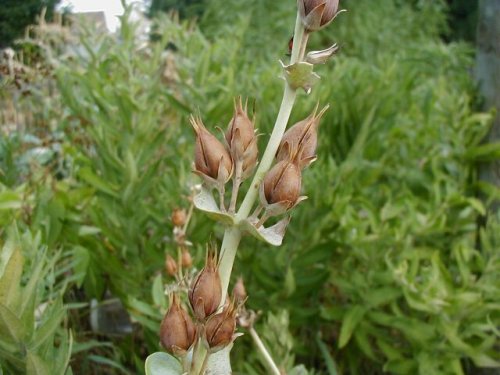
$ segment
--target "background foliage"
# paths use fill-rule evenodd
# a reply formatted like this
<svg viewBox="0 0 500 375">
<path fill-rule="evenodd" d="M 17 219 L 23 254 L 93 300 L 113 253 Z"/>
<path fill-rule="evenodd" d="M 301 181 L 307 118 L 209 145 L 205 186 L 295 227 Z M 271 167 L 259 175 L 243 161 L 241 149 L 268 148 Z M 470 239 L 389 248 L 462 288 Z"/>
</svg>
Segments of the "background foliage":
<svg viewBox="0 0 500 375">
<path fill-rule="evenodd" d="M 10 45 L 15 39 L 23 36 L 26 27 L 32 24 L 36 21 L 36 17 L 39 15 L 43 8 L 46 8 L 48 20 L 51 18 L 56 5 L 61 1 L 59 0 L 25 0 L 21 1 L 13 0 L 2 0 L 0 12 L 0 48 L 4 48 Z"/>
<path fill-rule="evenodd" d="M 332 64 L 317 68 L 323 82 L 309 97 L 301 94 L 291 121 L 302 119 L 318 101 L 332 106 L 321 125 L 319 159 L 305 175 L 304 188 L 310 199 L 297 208 L 282 248 L 270 248 L 247 237 L 243 240 L 233 275 L 243 275 L 250 295 L 248 307 L 264 312 L 256 327 L 282 367 L 288 370 L 302 362 L 311 374 L 475 374 L 478 367 L 498 366 L 500 273 L 498 218 L 494 214 L 483 228 L 476 223 L 486 212 L 489 200 L 498 197 L 498 188 L 477 181 L 475 163 L 498 157 L 499 145 L 481 145 L 490 123 L 490 115 L 475 111 L 476 96 L 470 74 L 474 50 L 462 42 L 442 42 L 448 26 L 446 2 L 381 0 L 374 7 L 372 0 L 346 1 L 342 5 L 350 11 L 311 41 L 313 50 L 337 41 L 343 48 Z M 0 364 L 5 372 L 63 373 L 64 369 L 51 369 L 55 358 L 67 358 L 70 347 L 73 373 L 142 373 L 144 356 L 158 349 L 158 326 L 167 305 L 163 287 L 169 280 L 163 269 L 165 254 L 175 252 L 169 216 L 175 206 L 188 206 L 189 187 L 198 180 L 190 174 L 193 136 L 186 117 L 198 111 L 209 126 L 225 127 L 231 116 L 233 96 L 248 96 L 260 132 L 267 134 L 272 127 L 282 92 L 278 59 L 285 59 L 296 10 L 286 2 L 211 0 L 198 23 L 162 15 L 155 17 L 155 43 L 136 36 L 136 27 L 125 14 L 119 36 L 98 34 L 85 28 L 70 39 L 62 33 L 58 43 L 52 33 L 38 33 L 42 65 L 35 71 L 28 66 L 2 78 L 0 92 L 3 100 L 0 148 L 0 216 L 2 249 L 0 272 L 0 307 Z M 265 374 L 266 370 L 247 335 L 239 339 L 232 356 L 236 373 Z M 218 240 L 222 232 L 199 213 L 188 228 L 196 265 L 202 264 L 204 245 L 213 229 Z M 98 324 L 103 310 L 123 317 L 110 323 Z M 480 190 L 488 198 L 484 203 L 475 198 Z"/>
</svg>

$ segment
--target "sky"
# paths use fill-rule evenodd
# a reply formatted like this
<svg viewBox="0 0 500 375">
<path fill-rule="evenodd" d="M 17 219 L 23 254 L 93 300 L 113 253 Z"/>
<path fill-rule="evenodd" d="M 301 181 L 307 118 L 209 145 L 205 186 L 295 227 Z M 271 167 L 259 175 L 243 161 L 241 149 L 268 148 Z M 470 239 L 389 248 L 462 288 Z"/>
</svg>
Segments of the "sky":
<svg viewBox="0 0 500 375">
<path fill-rule="evenodd" d="M 123 14 L 123 8 L 120 0 L 61 0 L 61 7 L 70 6 L 74 12 L 105 11 L 107 27 L 112 31 L 115 31 L 118 26 L 119 22 L 117 16 Z M 138 1 L 134 1 L 140 3 L 144 1 L 142 0 Z M 132 2 L 129 0 L 127 0 L 127 2 Z"/>
</svg>

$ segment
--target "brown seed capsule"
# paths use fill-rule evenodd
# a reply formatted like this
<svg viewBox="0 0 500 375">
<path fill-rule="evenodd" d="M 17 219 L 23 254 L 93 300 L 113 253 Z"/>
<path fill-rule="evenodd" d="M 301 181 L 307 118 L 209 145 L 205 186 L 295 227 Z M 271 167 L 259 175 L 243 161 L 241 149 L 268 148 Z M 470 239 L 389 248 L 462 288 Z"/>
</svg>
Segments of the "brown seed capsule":
<svg viewBox="0 0 500 375">
<path fill-rule="evenodd" d="M 233 342 L 236 325 L 236 309 L 233 302 L 230 305 L 226 306 L 222 312 L 211 317 L 207 322 L 205 326 L 205 337 L 211 353 L 217 352 Z"/>
<path fill-rule="evenodd" d="M 301 181 L 301 173 L 299 167 L 291 161 L 284 160 L 277 163 L 265 176 L 260 188 L 260 198 L 262 203 L 266 208 L 269 215 L 278 215 L 288 210 L 298 203 L 300 199 Z"/>
<path fill-rule="evenodd" d="M 286 131 L 279 146 L 276 157 L 277 161 L 288 160 L 298 163 L 298 164 L 301 169 L 307 166 L 315 160 L 316 160 L 317 137 L 317 129 L 321 118 L 329 106 L 325 106 L 317 115 L 317 106 L 314 111 L 314 112 L 305 119 L 295 124 Z"/>
<path fill-rule="evenodd" d="M 191 254 L 190 254 L 188 249 L 187 248 L 183 248 L 181 257 L 181 261 L 182 267 L 186 268 L 190 268 L 192 265 L 192 259 Z"/>
<path fill-rule="evenodd" d="M 335 17 L 338 13 L 339 4 L 339 0 L 298 0 L 299 11 L 304 25 L 307 31 L 314 31 L 319 30 L 327 26 Z"/>
<path fill-rule="evenodd" d="M 242 277 L 239 277 L 233 289 L 233 294 L 234 298 L 237 303 L 241 303 L 245 301 L 247 297 L 247 294 Z"/>
<path fill-rule="evenodd" d="M 257 138 L 255 134 L 254 123 L 248 118 L 246 104 L 244 110 L 241 101 L 241 96 L 235 102 L 234 109 L 234 113 L 233 117 L 229 123 L 228 128 L 225 134 L 226 141 L 229 146 L 232 157 L 235 163 L 237 160 L 242 162 L 242 177 L 245 178 L 250 175 L 257 163 L 258 155 Z"/>
<path fill-rule="evenodd" d="M 195 316 L 199 321 L 203 321 L 217 310 L 222 297 L 222 287 L 217 265 L 217 255 L 215 251 L 209 250 L 207 254 L 205 266 L 193 281 L 190 287 L 188 297 Z"/>
<path fill-rule="evenodd" d="M 178 269 L 177 262 L 168 254 L 166 257 L 165 263 L 165 267 L 167 274 L 173 277 L 177 274 Z"/>
<path fill-rule="evenodd" d="M 194 342 L 196 335 L 196 328 L 192 320 L 186 311 L 181 306 L 179 297 L 175 294 L 173 294 L 171 305 L 163 319 L 160 328 L 160 340 L 163 347 L 169 352 L 176 355 L 185 355 Z"/>
<path fill-rule="evenodd" d="M 202 176 L 206 182 L 212 185 L 218 185 L 226 183 L 231 177 L 233 169 L 233 163 L 230 155 L 222 143 L 213 135 L 207 130 L 201 119 L 191 116 L 190 120 L 196 134 L 195 157 L 195 172 Z"/>
<path fill-rule="evenodd" d="M 183 227 L 185 224 L 187 219 L 187 215 L 185 210 L 180 208 L 175 208 L 172 213 L 171 220 L 174 226 L 179 227 Z"/>
</svg>

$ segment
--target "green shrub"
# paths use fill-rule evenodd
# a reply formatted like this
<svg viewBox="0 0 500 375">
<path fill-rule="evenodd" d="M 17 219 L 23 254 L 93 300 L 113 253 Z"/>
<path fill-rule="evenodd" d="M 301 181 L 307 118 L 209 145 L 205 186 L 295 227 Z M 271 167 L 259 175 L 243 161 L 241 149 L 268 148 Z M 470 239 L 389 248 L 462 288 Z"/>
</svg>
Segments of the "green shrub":
<svg viewBox="0 0 500 375">
<path fill-rule="evenodd" d="M 63 303 L 64 286 L 70 281 L 62 277 L 71 269 L 61 259 L 60 253 L 56 256 L 48 256 L 47 247 L 41 244 L 41 234 L 33 235 L 28 231 L 21 235 L 15 226 L 11 226 L 3 240 L 0 262 L 0 370 L 7 373 L 46 374 L 65 374 L 69 364 L 72 345 L 72 337 L 68 330 L 60 328 L 67 316 L 67 308 Z"/>
<path fill-rule="evenodd" d="M 439 39 L 446 26 L 444 2 L 383 0 L 344 2 L 350 13 L 341 15 L 331 34 L 322 33 L 311 41 L 317 49 L 335 41 L 343 48 L 332 67 L 318 67 L 324 83 L 292 113 L 292 121 L 301 119 L 318 102 L 332 106 L 321 123 L 319 161 L 304 177 L 304 190 L 310 199 L 298 206 L 282 248 L 272 249 L 245 237 L 235 265 L 235 275 L 243 274 L 249 294 L 248 307 L 270 313 L 256 325 L 270 349 L 289 370 L 296 360 L 321 373 L 369 374 L 462 374 L 470 364 L 498 366 L 499 285 L 498 224 L 493 217 L 485 228 L 478 229 L 476 223 L 489 207 L 477 199 L 478 188 L 492 197 L 499 189 L 477 182 L 475 163 L 498 155 L 498 145 L 479 145 L 490 124 L 490 116 L 474 111 L 475 95 L 470 73 L 473 52 L 467 44 L 445 44 Z M 162 291 L 164 254 L 174 251 L 169 215 L 196 180 L 190 173 L 193 137 L 186 116 L 200 112 L 209 127 L 227 125 L 235 96 L 249 97 L 250 108 L 255 108 L 259 132 L 266 133 L 272 126 L 282 91 L 278 58 L 285 58 L 294 9 L 285 2 L 258 1 L 252 4 L 212 0 L 199 26 L 163 16 L 158 18 L 155 30 L 162 37 L 153 43 L 135 38 L 135 27 L 125 16 L 119 37 L 83 31 L 77 43 L 68 45 L 63 55 L 55 56 L 57 90 L 49 101 L 39 101 L 45 91 L 25 99 L 45 121 L 36 122 L 28 133 L 58 144 L 48 163 L 31 159 L 23 164 L 18 156 L 35 147 L 23 141 L 25 133 L 12 134 L 0 142 L 0 181 L 5 185 L 0 192 L 0 224 L 5 225 L 16 219 L 38 237 L 51 265 L 63 256 L 72 266 L 65 297 L 72 302 L 102 301 L 110 293 L 119 297 L 136 323 L 134 333 L 114 339 L 106 336 L 96 351 L 95 334 L 85 337 L 85 318 L 75 319 L 75 367 L 87 372 L 106 367 L 111 372 L 142 372 L 144 354 L 158 349 L 158 326 L 166 304 Z M 247 374 L 266 373 L 249 340 L 243 337 L 233 352 L 235 371 Z M 201 214 L 195 216 L 189 230 L 196 264 L 202 262 L 202 241 L 213 226 Z M 94 356 L 81 355 L 89 347 Z"/>
</svg>

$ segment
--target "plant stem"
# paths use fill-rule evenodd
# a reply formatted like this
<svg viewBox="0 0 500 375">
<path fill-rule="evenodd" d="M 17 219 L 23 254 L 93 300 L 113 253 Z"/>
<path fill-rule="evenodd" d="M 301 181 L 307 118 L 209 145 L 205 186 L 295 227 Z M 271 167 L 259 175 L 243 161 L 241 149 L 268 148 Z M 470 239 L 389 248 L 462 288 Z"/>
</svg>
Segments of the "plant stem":
<svg viewBox="0 0 500 375">
<path fill-rule="evenodd" d="M 187 231 L 190 221 L 191 220 L 194 208 L 194 204 L 192 203 L 192 199 L 191 197 L 191 202 L 186 219 L 186 221 L 182 229 L 182 232 L 185 236 L 185 234 Z"/>
<path fill-rule="evenodd" d="M 219 308 L 225 304 L 231 274 L 238 246 L 241 239 L 242 233 L 239 227 L 240 222 L 248 218 L 256 199 L 261 182 L 265 174 L 270 168 L 274 160 L 276 152 L 278 148 L 286 128 L 297 94 L 286 81 L 284 90 L 283 97 L 276 121 L 270 138 L 249 189 L 239 209 L 234 218 L 234 224 L 226 228 L 224 234 L 219 259 L 219 274 L 221 279 L 222 289 L 222 296 Z M 301 55 L 306 47 L 302 45 L 307 43 L 307 37 L 304 41 L 304 28 L 298 11 L 295 27 L 294 42 L 290 64 L 294 64 L 301 59 Z M 250 331 L 259 348 L 263 354 L 273 371 L 273 375 L 281 375 L 277 367 L 255 332 Z M 228 367 L 230 368 L 229 361 L 229 357 L 227 357 Z M 193 358 L 194 361 L 198 356 Z M 237 183 L 236 178 L 234 183 Z"/>
<path fill-rule="evenodd" d="M 182 248 L 179 244 L 177 247 L 177 260 L 178 272 L 179 284 L 181 283 L 183 279 L 182 260 Z"/>
<path fill-rule="evenodd" d="M 220 306 L 223 306 L 225 302 L 231 274 L 234 261 L 236 253 L 241 237 L 241 232 L 239 228 L 235 226 L 226 228 L 224 235 L 223 241 L 221 247 L 219 269 L 219 274 L 221 279 L 222 289 L 222 296 Z"/>
<path fill-rule="evenodd" d="M 303 37 L 302 42 L 301 40 L 301 45 L 299 53 L 298 60 L 301 61 L 303 60 L 306 52 L 307 43 L 309 38 L 310 33 L 307 31 L 305 31 Z"/>
<path fill-rule="evenodd" d="M 225 206 L 224 200 L 225 192 L 225 187 L 222 183 L 221 186 L 219 190 L 219 210 L 220 208 L 221 212 L 225 212 L 226 211 Z"/>
<path fill-rule="evenodd" d="M 296 90 L 292 89 L 288 83 L 285 83 L 285 87 L 283 97 L 280 108 L 272 133 L 265 151 L 248 191 L 236 216 L 237 222 L 247 218 L 257 197 L 260 184 L 265 174 L 270 168 L 274 160 L 276 152 L 278 148 L 286 128 L 296 97 Z M 296 63 L 300 58 L 301 51 L 305 49 L 303 42 L 305 32 L 299 13 L 298 13 L 295 27 L 294 40 L 290 64 Z"/>
<path fill-rule="evenodd" d="M 278 148 L 286 128 L 296 97 L 296 92 L 286 81 L 283 97 L 278 115 L 270 138 L 263 156 L 247 193 L 235 217 L 235 225 L 227 228 L 225 231 L 220 253 L 219 273 L 221 278 L 222 288 L 222 297 L 220 306 L 224 305 L 227 294 L 231 273 L 236 253 L 242 234 L 238 226 L 239 222 L 246 219 L 250 213 L 257 197 L 260 184 L 265 174 L 270 168 L 274 160 L 276 152 Z M 300 60 L 301 51 L 305 50 L 303 44 L 307 39 L 303 42 L 304 36 L 304 28 L 298 12 L 295 26 L 294 41 L 290 63 L 293 64 Z"/>
<path fill-rule="evenodd" d="M 274 160 L 275 155 L 285 131 L 291 111 L 292 110 L 296 95 L 296 91 L 291 88 L 287 82 L 286 85 L 279 113 L 272 133 L 265 151 L 251 184 L 250 187 L 236 216 L 236 220 L 239 221 L 246 219 L 250 213 L 251 210 L 257 197 L 260 184 L 266 173 L 270 168 Z"/>
<path fill-rule="evenodd" d="M 263 356 L 270 369 L 274 375 L 281 375 L 281 373 L 277 366 L 270 355 L 255 329 L 254 329 L 252 325 L 249 329 L 249 332 L 257 347 Z"/>
<path fill-rule="evenodd" d="M 229 209 L 229 213 L 234 213 L 236 205 L 239 188 L 241 183 L 241 179 L 243 163 L 241 160 L 236 160 L 235 163 L 235 173 L 233 183 L 231 199 Z"/>
<path fill-rule="evenodd" d="M 290 64 L 293 64 L 300 60 L 300 54 L 303 49 L 302 45 L 305 33 L 305 29 L 302 23 L 300 12 L 297 12 L 297 16 L 296 21 L 293 38 L 293 44 L 290 62 Z M 306 39 L 307 42 L 307 36 Z"/>
<path fill-rule="evenodd" d="M 206 366 L 207 356 L 208 358 L 209 354 L 207 350 L 203 344 L 199 338 L 195 346 L 193 351 L 193 355 L 189 375 L 201 375 L 204 366 Z"/>
</svg>

